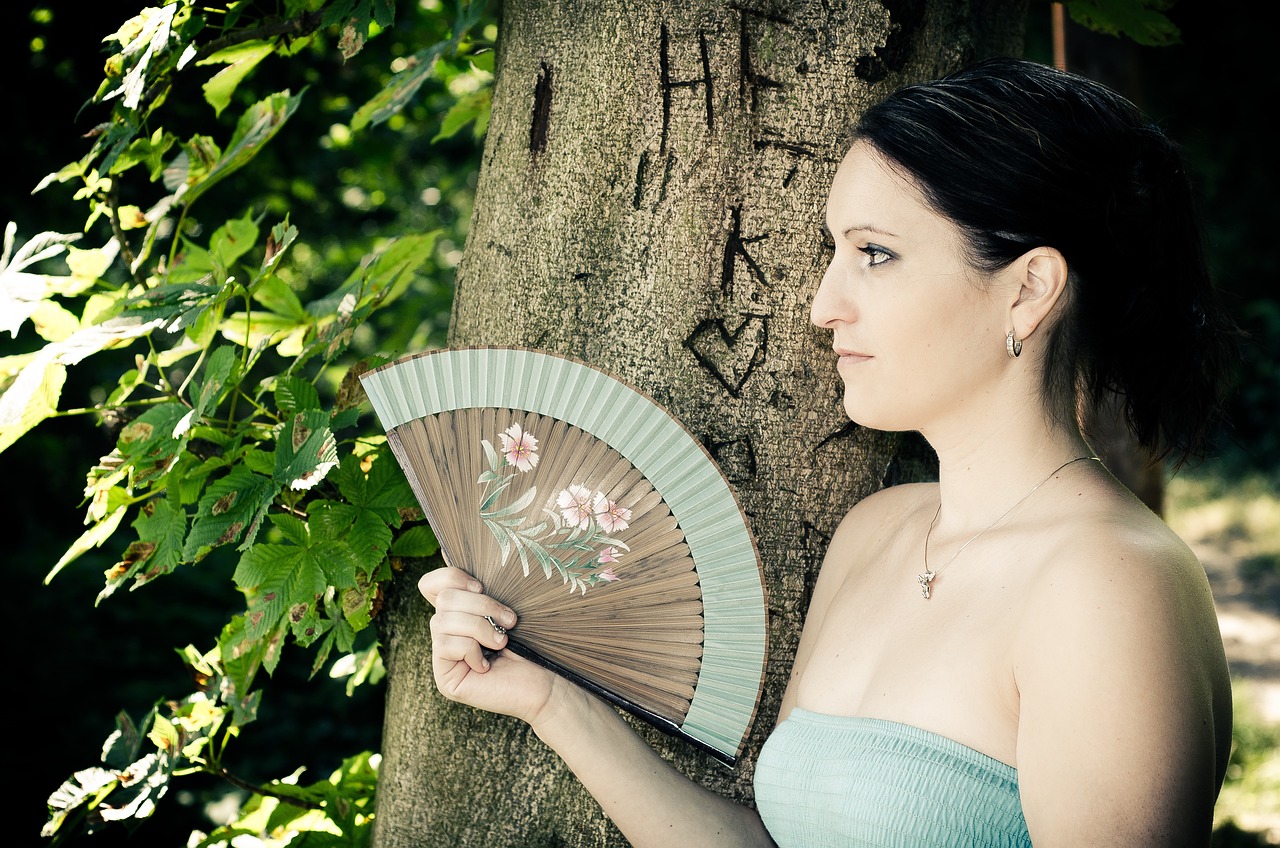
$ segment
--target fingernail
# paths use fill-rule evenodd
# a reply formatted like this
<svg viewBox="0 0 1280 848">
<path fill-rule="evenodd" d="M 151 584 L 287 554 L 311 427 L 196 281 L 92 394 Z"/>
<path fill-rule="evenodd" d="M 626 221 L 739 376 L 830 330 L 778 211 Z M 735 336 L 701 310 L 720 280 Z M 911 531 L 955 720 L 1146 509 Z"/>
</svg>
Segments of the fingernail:
<svg viewBox="0 0 1280 848">
<path fill-rule="evenodd" d="M 513 611 L 509 610 L 505 610 L 500 615 L 500 620 L 504 626 L 509 627 L 515 624 L 516 617 Z"/>
<path fill-rule="evenodd" d="M 478 581 L 474 579 L 470 579 L 467 585 L 467 589 L 470 591 L 478 593 L 478 592 L 482 591 L 482 584 Z"/>
<path fill-rule="evenodd" d="M 482 659 L 482 668 L 487 671 L 490 667 L 490 662 L 486 659 Z"/>
</svg>

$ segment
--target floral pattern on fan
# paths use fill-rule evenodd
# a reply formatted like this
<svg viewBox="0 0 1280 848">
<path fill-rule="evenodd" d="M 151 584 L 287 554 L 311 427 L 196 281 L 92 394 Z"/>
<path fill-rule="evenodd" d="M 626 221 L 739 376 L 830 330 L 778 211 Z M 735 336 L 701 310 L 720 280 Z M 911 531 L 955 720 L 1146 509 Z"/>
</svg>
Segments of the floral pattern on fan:
<svg viewBox="0 0 1280 848">
<path fill-rule="evenodd" d="M 547 578 L 558 572 L 571 593 L 578 591 L 584 595 L 589 587 L 621 579 L 610 564 L 618 562 L 627 545 L 612 535 L 629 527 L 631 511 L 606 497 L 603 493 L 574 482 L 558 493 L 555 500 L 556 509 L 542 509 L 545 518 L 534 523 L 536 517 L 524 514 L 537 498 L 537 486 L 531 486 L 515 500 L 501 507 L 496 504 L 519 475 L 536 467 L 539 459 L 537 438 L 514 423 L 499 435 L 500 453 L 488 439 L 480 439 L 490 467 L 479 475 L 476 482 L 483 487 L 478 509 L 480 517 L 500 545 L 501 565 L 506 566 L 513 553 L 518 557 L 525 576 L 529 576 L 532 564 L 537 562 Z"/>
</svg>

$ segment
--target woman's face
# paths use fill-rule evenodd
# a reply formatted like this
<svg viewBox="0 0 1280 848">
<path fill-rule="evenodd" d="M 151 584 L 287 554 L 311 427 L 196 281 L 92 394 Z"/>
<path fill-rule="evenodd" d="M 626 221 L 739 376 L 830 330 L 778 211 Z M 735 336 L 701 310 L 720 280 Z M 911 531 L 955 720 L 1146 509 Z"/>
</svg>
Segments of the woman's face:
<svg viewBox="0 0 1280 848">
<path fill-rule="evenodd" d="M 891 168 L 879 153 L 861 141 L 853 146 L 838 168 L 828 199 L 826 224 L 835 243 L 834 256 L 814 297 L 810 318 L 817 326 L 833 330 L 833 346 L 839 357 L 837 369 L 845 384 L 844 405 L 850 419 L 862 425 L 887 431 L 920 430 L 926 434 L 965 414 L 980 415 L 995 393 L 995 378 L 1008 365 L 1003 362 L 1007 299 L 1002 307 L 998 299 L 1005 285 L 972 269 L 964 259 L 960 232 L 954 224 L 930 208 L 914 182 Z"/>
</svg>

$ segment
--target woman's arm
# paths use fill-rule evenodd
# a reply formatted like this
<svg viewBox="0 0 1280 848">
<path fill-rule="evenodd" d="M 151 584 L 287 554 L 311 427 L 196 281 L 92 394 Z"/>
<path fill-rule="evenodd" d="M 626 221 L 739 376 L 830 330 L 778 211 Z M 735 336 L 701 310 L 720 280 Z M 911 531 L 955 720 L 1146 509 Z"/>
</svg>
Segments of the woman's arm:
<svg viewBox="0 0 1280 848">
<path fill-rule="evenodd" d="M 419 582 L 419 590 L 436 609 L 431 621 L 434 673 L 438 689 L 451 700 L 520 718 L 563 759 L 635 848 L 686 846 L 774 846 L 755 811 L 733 802 L 683 776 L 637 735 L 612 706 L 550 671 L 507 650 L 487 657 L 484 650 L 500 651 L 508 638 L 487 621 L 486 615 L 505 628 L 516 624 L 513 612 L 485 594 L 478 581 L 459 569 L 446 566 L 427 573 Z"/>
<path fill-rule="evenodd" d="M 1230 733 L 1230 691 L 1222 645 L 1207 580 L 1193 554 L 1170 534 L 1127 527 L 1100 532 L 1096 526 L 1050 569 L 1034 593 L 1015 653 L 1015 676 L 1021 699 L 1017 759 L 1022 801 L 1032 839 L 1037 848 L 1085 845 L 1161 846 L 1207 846 Z"/>
</svg>

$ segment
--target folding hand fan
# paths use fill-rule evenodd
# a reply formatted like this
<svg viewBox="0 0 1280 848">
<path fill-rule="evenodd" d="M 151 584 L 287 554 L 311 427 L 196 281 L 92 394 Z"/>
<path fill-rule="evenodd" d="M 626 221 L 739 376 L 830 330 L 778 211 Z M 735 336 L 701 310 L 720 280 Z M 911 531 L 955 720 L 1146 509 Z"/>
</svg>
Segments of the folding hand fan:
<svg viewBox="0 0 1280 848">
<path fill-rule="evenodd" d="M 767 644 L 765 593 L 758 550 L 736 497 L 710 455 L 668 411 L 634 388 L 600 370 L 564 356 L 512 347 L 473 347 L 414 354 L 368 371 L 360 378 L 394 451 L 440 543 L 444 559 L 481 579 L 488 593 L 518 612 L 519 622 L 509 633 L 509 648 L 557 671 L 670 734 L 683 738 L 733 766 L 753 721 L 762 686 Z"/>
</svg>

